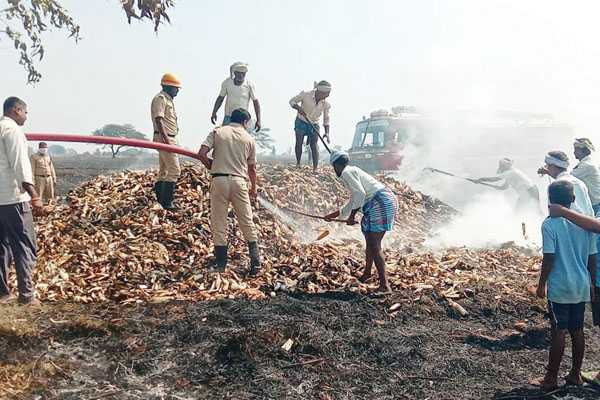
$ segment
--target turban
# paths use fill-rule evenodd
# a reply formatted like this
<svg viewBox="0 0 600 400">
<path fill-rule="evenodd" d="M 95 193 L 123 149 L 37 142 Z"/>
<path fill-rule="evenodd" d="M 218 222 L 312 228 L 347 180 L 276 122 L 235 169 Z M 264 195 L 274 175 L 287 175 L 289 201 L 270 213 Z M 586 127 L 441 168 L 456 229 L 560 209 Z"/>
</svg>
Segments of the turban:
<svg viewBox="0 0 600 400">
<path fill-rule="evenodd" d="M 341 158 L 344 157 L 348 159 L 349 158 L 349 154 L 347 152 L 343 151 L 334 151 L 330 156 L 330 162 L 332 165 Z"/>
<path fill-rule="evenodd" d="M 326 81 L 320 81 L 319 83 L 315 83 L 314 86 L 314 88 L 318 91 L 328 93 L 331 91 L 332 87 L 330 83 Z"/>
<path fill-rule="evenodd" d="M 577 138 L 579 139 L 575 139 L 574 145 L 575 147 L 588 149 L 591 152 L 595 151 L 595 149 L 592 143 L 589 139 L 585 138 Z"/>
<path fill-rule="evenodd" d="M 560 168 L 567 169 L 569 166 L 569 162 L 552 156 L 550 155 L 546 155 L 545 159 L 545 163 L 548 165 L 552 165 L 556 166 Z"/>
<path fill-rule="evenodd" d="M 233 72 L 247 72 L 248 70 L 248 64 L 241 62 L 237 62 L 233 64 L 232 64 L 230 68 L 230 71 L 233 75 Z"/>
</svg>

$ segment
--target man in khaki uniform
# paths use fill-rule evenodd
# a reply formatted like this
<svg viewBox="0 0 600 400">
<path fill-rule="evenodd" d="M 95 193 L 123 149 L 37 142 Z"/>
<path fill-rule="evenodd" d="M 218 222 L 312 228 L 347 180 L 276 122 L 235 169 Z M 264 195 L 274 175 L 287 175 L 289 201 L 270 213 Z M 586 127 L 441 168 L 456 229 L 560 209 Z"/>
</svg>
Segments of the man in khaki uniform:
<svg viewBox="0 0 600 400">
<path fill-rule="evenodd" d="M 153 141 L 173 145 L 178 144 L 176 139 L 178 132 L 177 117 L 173 100 L 177 95 L 181 87 L 181 83 L 173 74 L 167 73 L 161 78 L 162 91 L 153 98 L 151 106 L 151 114 L 154 130 Z M 164 209 L 170 210 L 174 210 L 173 201 L 176 184 L 181 172 L 178 156 L 176 154 L 164 151 L 159 151 L 159 172 L 154 188 L 155 193 L 158 201 Z"/>
<path fill-rule="evenodd" d="M 218 272 L 223 272 L 227 265 L 227 248 L 228 206 L 232 204 L 237 217 L 240 228 L 249 246 L 250 264 L 250 275 L 256 275 L 260 268 L 260 257 L 256 231 L 252 216 L 251 198 L 256 200 L 257 190 L 256 165 L 256 146 L 255 139 L 246 131 L 251 118 L 249 112 L 241 108 L 233 111 L 231 117 L 231 123 L 226 126 L 219 127 L 211 132 L 199 151 L 199 157 L 201 161 L 210 171 L 212 177 L 210 193 L 211 207 L 211 227 L 215 248 L 215 256 L 216 260 L 212 270 Z M 213 159 L 209 158 L 208 153 L 212 150 Z M 248 189 L 248 179 L 251 185 Z"/>
<path fill-rule="evenodd" d="M 35 188 L 40 197 L 43 202 L 50 202 L 54 200 L 54 186 L 57 181 L 53 162 L 48 152 L 48 146 L 44 141 L 39 144 L 38 152 L 32 155 L 30 158 L 35 184 Z"/>
</svg>

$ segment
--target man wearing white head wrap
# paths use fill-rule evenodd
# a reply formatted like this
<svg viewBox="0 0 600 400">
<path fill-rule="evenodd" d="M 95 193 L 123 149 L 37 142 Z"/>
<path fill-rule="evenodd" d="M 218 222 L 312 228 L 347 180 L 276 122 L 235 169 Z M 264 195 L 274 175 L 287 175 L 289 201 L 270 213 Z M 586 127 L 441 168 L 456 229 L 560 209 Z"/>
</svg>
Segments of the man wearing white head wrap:
<svg viewBox="0 0 600 400">
<path fill-rule="evenodd" d="M 574 141 L 574 152 L 575 158 L 580 162 L 572 169 L 572 175 L 584 182 L 587 186 L 590 197 L 596 216 L 600 216 L 600 170 L 597 165 L 593 162 L 591 155 L 594 150 L 594 146 L 590 140 L 586 138 L 579 138 Z"/>
<path fill-rule="evenodd" d="M 254 127 L 257 132 L 261 129 L 261 112 L 259 100 L 257 99 L 254 85 L 246 79 L 246 74 L 248 70 L 248 64 L 241 62 L 237 62 L 230 66 L 230 76 L 222 83 L 220 92 L 215 102 L 211 118 L 211 122 L 215 125 L 218 118 L 217 114 L 225 98 L 225 107 L 223 125 L 228 125 L 231 120 L 231 115 L 234 110 L 239 109 L 243 109 L 249 112 L 249 101 L 253 101 L 256 122 Z"/>
<path fill-rule="evenodd" d="M 324 139 L 330 142 L 329 129 L 329 111 L 331 106 L 326 100 L 331 91 L 331 84 L 325 80 L 315 84 L 313 90 L 309 91 L 302 91 L 291 99 L 289 103 L 291 107 L 297 111 L 294 127 L 296 136 L 295 155 L 296 153 L 297 166 L 300 166 L 302 154 L 302 145 L 306 135 L 310 144 L 314 171 L 316 171 L 319 162 L 318 145 L 318 137 L 317 133 L 320 131 L 319 120 L 323 115 L 323 124 L 325 131 Z"/>
<path fill-rule="evenodd" d="M 536 185 L 520 170 L 514 167 L 514 161 L 508 158 L 504 158 L 499 161 L 499 165 L 497 171 L 497 176 L 491 177 L 486 177 L 474 180 L 475 183 L 494 182 L 502 181 L 504 182 L 501 186 L 497 186 L 497 190 L 506 190 L 509 188 L 513 189 L 518 195 L 518 199 L 515 208 L 518 213 L 525 215 L 533 214 L 539 216 L 541 215 L 539 195 L 539 191 Z"/>
<path fill-rule="evenodd" d="M 568 172 L 569 162 L 568 156 L 563 151 L 550 151 L 545 158 L 545 166 L 538 169 L 538 174 L 543 175 L 548 175 L 557 180 L 566 180 L 573 184 L 575 195 L 575 201 L 571 204 L 571 209 L 580 212 L 589 216 L 594 216 L 594 212 L 587 187 L 585 183 Z"/>
<path fill-rule="evenodd" d="M 591 141 L 586 138 L 579 138 L 574 140 L 574 155 L 579 161 L 578 165 L 572 170 L 572 175 L 584 182 L 587 187 L 595 216 L 598 218 L 600 217 L 600 170 L 593 160 L 591 156 L 595 149 Z M 594 325 L 600 326 L 600 301 L 596 301 L 592 304 L 594 319 Z M 596 258 L 596 282 L 594 282 L 596 289 L 597 296 L 598 296 L 600 285 L 600 258 Z M 596 376 L 600 383 L 600 371 L 597 375 L 593 373 L 587 375 L 595 378 Z M 600 235 L 595 235 L 597 247 L 600 246 Z"/>
<path fill-rule="evenodd" d="M 355 216 L 360 210 L 363 214 L 361 222 L 361 230 L 366 240 L 366 259 L 364 272 L 360 279 L 365 282 L 371 278 L 372 266 L 375 262 L 379 278 L 379 292 L 384 293 L 392 292 L 387 279 L 386 267 L 381 245 L 382 240 L 386 232 L 392 230 L 394 221 L 398 206 L 397 199 L 392 191 L 373 177 L 358 167 L 350 166 L 348 153 L 341 151 L 336 151 L 330 155 L 330 161 L 338 177 L 350 191 L 352 196 L 349 202 L 341 209 L 328 214 L 324 218 L 329 220 L 341 217 L 347 220 L 348 225 L 356 225 Z"/>
</svg>

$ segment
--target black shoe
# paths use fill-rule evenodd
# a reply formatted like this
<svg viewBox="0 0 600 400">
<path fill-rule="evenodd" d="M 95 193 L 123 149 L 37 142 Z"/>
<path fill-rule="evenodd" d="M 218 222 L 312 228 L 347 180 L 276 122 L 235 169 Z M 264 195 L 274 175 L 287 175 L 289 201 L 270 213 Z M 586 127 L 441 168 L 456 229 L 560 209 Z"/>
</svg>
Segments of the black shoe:
<svg viewBox="0 0 600 400">
<path fill-rule="evenodd" d="M 260 272 L 261 268 L 260 253 L 258 244 L 255 240 L 254 242 L 248 242 L 249 253 L 250 259 L 250 272 L 249 270 L 250 275 L 255 276 Z"/>
<path fill-rule="evenodd" d="M 160 202 L 161 206 L 166 210 L 174 211 L 178 209 L 173 205 L 174 194 L 176 186 L 175 182 L 164 181 L 162 184 Z"/>
<path fill-rule="evenodd" d="M 214 252 L 215 256 L 215 260 L 213 264 L 209 268 L 209 272 L 218 272 L 220 273 L 225 271 L 227 264 L 228 260 L 228 256 L 227 254 L 228 250 L 228 246 L 215 246 Z"/>
<path fill-rule="evenodd" d="M 154 185 L 153 190 L 156 196 L 157 201 L 161 202 L 160 201 L 162 189 L 162 181 L 156 181 Z"/>
</svg>

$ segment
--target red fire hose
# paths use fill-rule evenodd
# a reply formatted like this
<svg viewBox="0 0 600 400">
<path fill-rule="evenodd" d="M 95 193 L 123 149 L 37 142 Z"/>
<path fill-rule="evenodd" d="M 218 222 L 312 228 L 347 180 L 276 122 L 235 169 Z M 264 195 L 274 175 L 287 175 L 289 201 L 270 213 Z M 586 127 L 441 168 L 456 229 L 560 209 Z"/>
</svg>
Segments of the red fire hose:
<svg viewBox="0 0 600 400">
<path fill-rule="evenodd" d="M 50 133 L 29 133 L 25 135 L 29 141 L 69 142 L 86 143 L 113 145 L 119 145 L 133 147 L 138 147 L 165 151 L 178 154 L 192 158 L 198 159 L 197 153 L 190 151 L 179 146 L 154 142 L 147 140 L 130 139 L 124 138 L 85 135 Z"/>
</svg>

